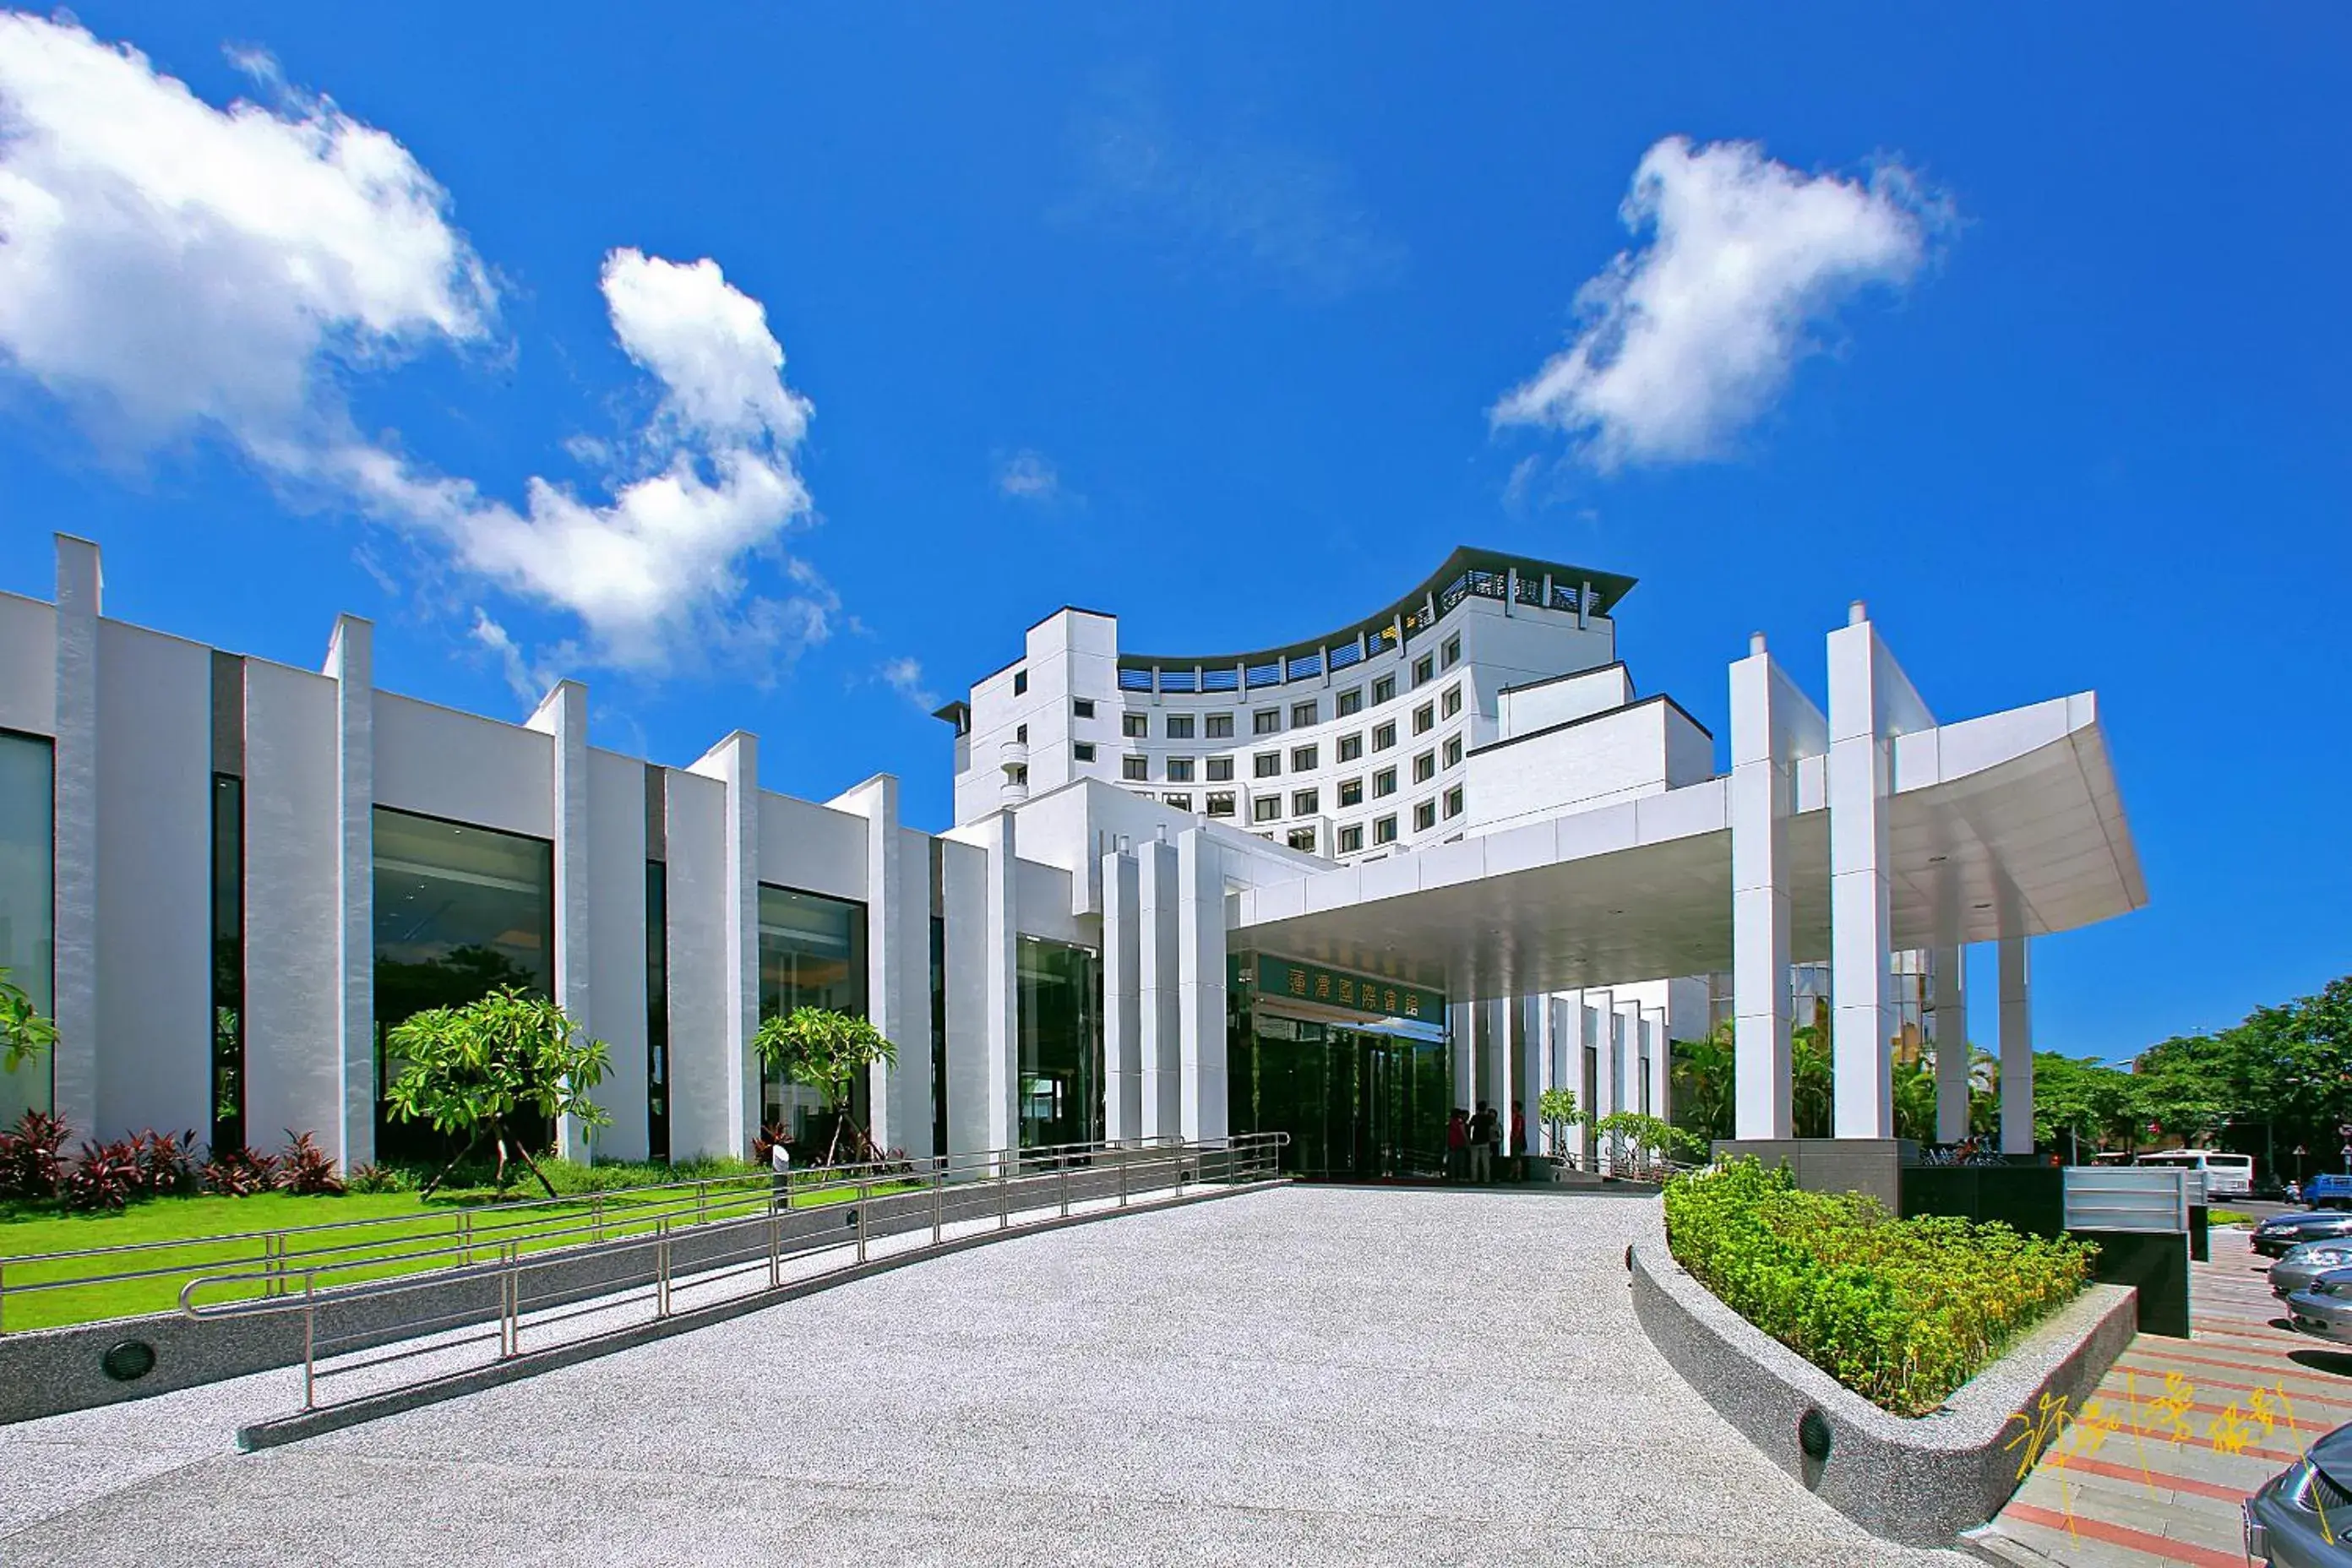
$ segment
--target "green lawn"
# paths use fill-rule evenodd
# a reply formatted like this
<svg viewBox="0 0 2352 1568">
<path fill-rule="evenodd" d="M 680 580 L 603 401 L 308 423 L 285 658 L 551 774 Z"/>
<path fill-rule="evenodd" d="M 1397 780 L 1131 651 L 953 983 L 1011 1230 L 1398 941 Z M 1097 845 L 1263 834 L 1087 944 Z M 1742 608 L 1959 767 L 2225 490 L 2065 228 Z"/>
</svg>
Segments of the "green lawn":
<svg viewBox="0 0 2352 1568">
<path fill-rule="evenodd" d="M 659 1201 L 673 1227 L 764 1213 L 770 1194 L 764 1177 L 712 1184 L 700 1209 L 692 1189 L 656 1194 L 578 1194 L 532 1207 L 489 1207 L 488 1192 L 471 1191 L 421 1199 L 415 1192 L 321 1196 L 176 1197 L 145 1200 L 114 1214 L 60 1215 L 53 1205 L 0 1205 L 0 1329 L 12 1331 L 173 1310 L 185 1281 L 199 1275 L 261 1270 L 268 1244 L 251 1232 L 292 1232 L 284 1242 L 292 1290 L 299 1291 L 303 1266 L 319 1268 L 319 1289 L 459 1264 L 465 1256 L 407 1257 L 464 1244 L 470 1232 L 476 1262 L 493 1260 L 500 1242 L 528 1252 L 650 1232 L 656 1222 L 648 1205 Z M 854 1184 L 797 1187 L 794 1207 L 854 1199 Z M 165 1243 L 112 1256 L 20 1262 L 47 1253 Z M 150 1278 L 33 1289 L 26 1287 L 138 1270 L 161 1271 Z M 267 1287 L 256 1283 L 206 1289 L 199 1300 L 211 1302 L 260 1295 Z M 912 1184 L 876 1184 L 877 1193 Z M 298 1227 L 336 1226 L 304 1236 Z"/>
</svg>

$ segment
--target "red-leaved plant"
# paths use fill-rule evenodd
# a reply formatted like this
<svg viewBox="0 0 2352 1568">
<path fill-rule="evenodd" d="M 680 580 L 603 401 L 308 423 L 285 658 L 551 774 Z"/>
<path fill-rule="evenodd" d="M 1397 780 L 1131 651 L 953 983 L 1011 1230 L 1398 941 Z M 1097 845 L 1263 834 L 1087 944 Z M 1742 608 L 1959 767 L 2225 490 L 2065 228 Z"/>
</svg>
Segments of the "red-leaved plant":
<svg viewBox="0 0 2352 1568">
<path fill-rule="evenodd" d="M 37 1110 L 27 1110 L 11 1131 L 0 1132 L 0 1199 L 43 1201 L 58 1197 L 65 1162 L 62 1152 L 70 1131 L 59 1119 Z"/>
<path fill-rule="evenodd" d="M 100 1145 L 85 1141 L 63 1177 L 59 1192 L 67 1208 L 84 1211 L 120 1210 L 141 1190 L 141 1172 L 137 1146 L 130 1140 L 120 1140 Z"/>
<path fill-rule="evenodd" d="M 279 1161 L 274 1184 L 280 1191 L 298 1195 L 342 1194 L 345 1189 L 337 1173 L 336 1161 L 318 1146 L 311 1132 L 296 1133 L 289 1129 L 289 1142 Z"/>
<path fill-rule="evenodd" d="M 236 1197 L 247 1196 L 273 1189 L 278 1163 L 275 1157 L 243 1145 L 230 1150 L 215 1150 L 201 1170 L 205 1188 L 219 1195 Z"/>
</svg>

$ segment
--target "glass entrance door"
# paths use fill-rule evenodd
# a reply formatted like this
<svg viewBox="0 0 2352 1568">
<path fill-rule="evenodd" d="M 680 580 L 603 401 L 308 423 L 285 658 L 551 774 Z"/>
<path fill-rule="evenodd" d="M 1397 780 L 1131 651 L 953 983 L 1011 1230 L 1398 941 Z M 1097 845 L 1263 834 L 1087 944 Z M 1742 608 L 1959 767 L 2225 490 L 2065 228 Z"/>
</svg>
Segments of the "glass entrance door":
<svg viewBox="0 0 2352 1568">
<path fill-rule="evenodd" d="M 1447 1078 L 1444 1045 L 1260 1013 L 1237 1036 L 1229 1058 L 1230 1092 L 1229 1124 L 1234 1131 L 1284 1131 L 1291 1135 L 1280 1163 L 1285 1173 L 1311 1179 L 1430 1178 L 1441 1173 Z"/>
</svg>

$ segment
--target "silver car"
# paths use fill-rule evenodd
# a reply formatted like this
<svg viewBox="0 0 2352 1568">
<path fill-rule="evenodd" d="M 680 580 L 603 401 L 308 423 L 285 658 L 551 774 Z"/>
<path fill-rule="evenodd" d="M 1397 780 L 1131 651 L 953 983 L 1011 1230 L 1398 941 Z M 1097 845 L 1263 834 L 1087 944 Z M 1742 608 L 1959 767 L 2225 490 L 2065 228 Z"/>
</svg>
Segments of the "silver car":
<svg viewBox="0 0 2352 1568">
<path fill-rule="evenodd" d="M 2352 1237 L 2306 1242 L 2294 1247 L 2270 1268 L 2268 1277 L 2273 1294 L 2284 1299 L 2308 1288 L 2331 1270 L 2352 1268 Z"/>
<path fill-rule="evenodd" d="M 2291 1294 L 2286 1300 L 2294 1328 L 2316 1337 L 2344 1343 L 2352 1343 L 2352 1268 L 2339 1268 L 2322 1275 L 2307 1288 Z"/>
<path fill-rule="evenodd" d="M 2352 1476 L 2352 1426 L 2336 1430 L 2312 1445 L 2307 1457 L 2273 1479 L 2243 1504 L 2246 1557 L 2269 1568 L 2331 1568 L 2352 1560 L 2345 1543 L 2352 1535 L 2352 1496 L 2336 1479 Z"/>
</svg>

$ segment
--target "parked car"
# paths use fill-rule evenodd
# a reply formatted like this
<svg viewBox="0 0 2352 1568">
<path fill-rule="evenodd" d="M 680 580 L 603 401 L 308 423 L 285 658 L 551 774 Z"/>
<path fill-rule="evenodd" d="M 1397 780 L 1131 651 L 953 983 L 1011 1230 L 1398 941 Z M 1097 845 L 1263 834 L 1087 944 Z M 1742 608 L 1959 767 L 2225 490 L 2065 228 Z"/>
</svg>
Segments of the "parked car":
<svg viewBox="0 0 2352 1568">
<path fill-rule="evenodd" d="M 2352 1343 L 2352 1268 L 2327 1272 L 2307 1288 L 2285 1298 L 2293 1324 L 2298 1331 L 2337 1342 Z M 2352 1478 L 2352 1465 L 2346 1466 L 2344 1473 Z"/>
<path fill-rule="evenodd" d="M 2284 1298 L 2312 1287 L 2335 1270 L 2352 1270 L 2352 1237 L 2310 1241 L 2295 1247 L 2269 1268 L 2268 1279 L 2274 1295 Z"/>
<path fill-rule="evenodd" d="M 2263 1221 L 2253 1232 L 2251 1246 L 2258 1255 L 2276 1258 L 2306 1243 L 2352 1236 L 2352 1214 L 2324 1212 L 2281 1215 Z"/>
<path fill-rule="evenodd" d="M 2338 1568 L 2352 1562 L 2352 1551 L 2344 1543 L 2352 1529 L 2352 1494 L 2336 1478 L 2352 1479 L 2352 1425 L 2336 1429 L 2312 1445 L 2305 1458 L 2289 1467 L 2249 1498 L 2243 1505 L 2245 1553 L 2250 1560 L 2271 1568 Z"/>
</svg>

